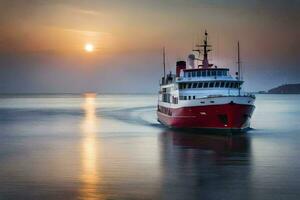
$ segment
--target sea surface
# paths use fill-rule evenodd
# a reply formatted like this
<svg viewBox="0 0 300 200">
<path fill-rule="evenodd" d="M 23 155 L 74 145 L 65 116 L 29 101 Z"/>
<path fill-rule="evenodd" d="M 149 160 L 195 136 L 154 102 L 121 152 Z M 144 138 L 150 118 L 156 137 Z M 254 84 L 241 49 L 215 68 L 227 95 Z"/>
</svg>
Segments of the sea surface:
<svg viewBox="0 0 300 200">
<path fill-rule="evenodd" d="M 156 120 L 155 112 L 157 99 L 156 95 L 87 95 L 1 95 L 0 100 L 0 199 L 39 199 L 43 200 L 54 199 L 89 199 L 112 200 L 116 199 L 127 200 L 154 199 L 178 200 L 219 199 L 262 199 L 266 200 L 287 199 L 300 199 L 300 95 L 257 95 L 256 109 L 252 118 L 252 130 L 242 135 L 216 135 L 192 132 L 174 131 L 161 126 Z"/>
</svg>

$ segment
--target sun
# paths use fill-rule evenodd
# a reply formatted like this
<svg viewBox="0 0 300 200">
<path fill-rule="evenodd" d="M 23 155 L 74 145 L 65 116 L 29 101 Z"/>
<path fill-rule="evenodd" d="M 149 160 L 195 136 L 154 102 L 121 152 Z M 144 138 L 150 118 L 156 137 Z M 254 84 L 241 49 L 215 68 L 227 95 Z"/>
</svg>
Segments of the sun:
<svg viewBox="0 0 300 200">
<path fill-rule="evenodd" d="M 94 51 L 94 47 L 93 44 L 89 43 L 86 43 L 84 47 L 85 51 L 88 52 L 93 52 Z"/>
</svg>

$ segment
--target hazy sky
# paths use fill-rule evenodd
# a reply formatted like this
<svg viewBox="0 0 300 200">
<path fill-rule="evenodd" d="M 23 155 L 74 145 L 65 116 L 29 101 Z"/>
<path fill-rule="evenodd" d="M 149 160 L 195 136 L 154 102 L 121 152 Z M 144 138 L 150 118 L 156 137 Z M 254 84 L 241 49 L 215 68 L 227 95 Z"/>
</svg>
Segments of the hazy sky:
<svg viewBox="0 0 300 200">
<path fill-rule="evenodd" d="M 164 45 L 167 50 L 167 68 L 174 70 L 176 60 L 186 58 L 195 43 L 202 39 L 203 32 L 207 28 L 210 42 L 213 46 L 213 51 L 210 57 L 211 62 L 221 67 L 230 67 L 232 75 L 236 70 L 236 42 L 240 40 L 245 82 L 245 89 L 249 91 L 264 90 L 285 83 L 295 83 L 300 81 L 300 0 L 283 1 L 279 0 L 249 1 L 225 0 L 112 0 L 103 1 L 99 0 L 47 0 L 0 0 L 0 93 L 15 92 L 82 92 L 86 91 L 107 92 L 156 92 L 158 88 L 158 81 L 162 73 L 162 61 L 161 50 Z M 86 43 L 92 43 L 96 48 L 95 52 L 88 53 L 83 50 Z"/>
</svg>

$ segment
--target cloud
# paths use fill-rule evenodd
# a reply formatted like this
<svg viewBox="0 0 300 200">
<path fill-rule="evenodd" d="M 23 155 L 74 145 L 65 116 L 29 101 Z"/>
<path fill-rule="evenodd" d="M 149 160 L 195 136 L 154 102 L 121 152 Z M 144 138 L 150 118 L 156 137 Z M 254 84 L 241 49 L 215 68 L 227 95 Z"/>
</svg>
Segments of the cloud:
<svg viewBox="0 0 300 200">
<path fill-rule="evenodd" d="M 81 13 L 79 14 L 84 14 L 88 15 L 97 16 L 101 14 L 102 13 L 92 10 L 88 10 L 77 8 L 73 8 L 71 9 L 75 12 Z"/>
</svg>

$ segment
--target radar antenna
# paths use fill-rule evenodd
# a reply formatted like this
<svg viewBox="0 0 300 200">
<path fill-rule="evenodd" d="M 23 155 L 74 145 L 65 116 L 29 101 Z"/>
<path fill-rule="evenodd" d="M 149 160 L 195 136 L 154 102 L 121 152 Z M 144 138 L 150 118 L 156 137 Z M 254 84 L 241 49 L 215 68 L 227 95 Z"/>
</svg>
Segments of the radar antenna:
<svg viewBox="0 0 300 200">
<path fill-rule="evenodd" d="M 206 30 L 205 31 L 205 37 L 203 41 L 203 44 L 201 45 L 196 45 L 197 49 L 192 50 L 195 51 L 199 53 L 199 57 L 200 56 L 202 52 L 203 54 L 203 59 L 201 60 L 198 58 L 197 60 L 203 61 L 202 62 L 202 64 L 197 66 L 200 67 L 205 68 L 209 68 L 214 65 L 213 64 L 209 64 L 208 57 L 208 52 L 209 52 L 212 50 L 208 48 L 212 46 L 208 44 L 208 34 Z M 201 49 L 202 47 L 203 49 L 203 50 Z"/>
</svg>

